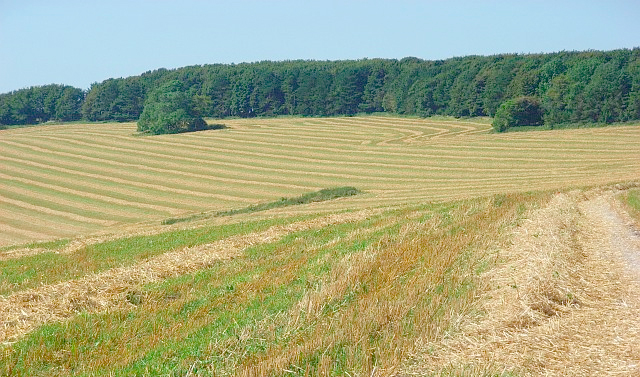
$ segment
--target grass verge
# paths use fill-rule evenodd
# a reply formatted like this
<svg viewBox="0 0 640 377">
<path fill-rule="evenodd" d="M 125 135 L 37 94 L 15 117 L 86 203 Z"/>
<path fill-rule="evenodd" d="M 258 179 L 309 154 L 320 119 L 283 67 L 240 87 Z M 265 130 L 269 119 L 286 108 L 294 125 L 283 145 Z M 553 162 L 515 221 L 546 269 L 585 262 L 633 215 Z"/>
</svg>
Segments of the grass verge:
<svg viewBox="0 0 640 377">
<path fill-rule="evenodd" d="M 640 223 L 640 188 L 633 189 L 629 189 L 624 197 L 625 205 L 626 203 L 628 210 L 629 208 L 629 213 L 634 219 L 637 223 Z"/>
</svg>

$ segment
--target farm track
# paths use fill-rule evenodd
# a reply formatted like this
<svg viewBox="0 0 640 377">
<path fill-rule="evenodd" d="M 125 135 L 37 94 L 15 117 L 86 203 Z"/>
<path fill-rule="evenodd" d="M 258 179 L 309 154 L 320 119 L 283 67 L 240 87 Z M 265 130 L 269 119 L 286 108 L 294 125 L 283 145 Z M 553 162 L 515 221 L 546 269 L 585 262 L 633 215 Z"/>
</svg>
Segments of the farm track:
<svg viewBox="0 0 640 377">
<path fill-rule="evenodd" d="M 384 206 L 446 200 L 508 192 L 606 183 L 636 179 L 640 174 L 640 126 L 611 127 L 595 129 L 518 133 L 501 135 L 489 134 L 489 125 L 481 122 L 435 119 L 414 119 L 371 116 L 347 118 L 289 118 L 222 120 L 227 128 L 190 134 L 135 137 L 135 124 L 68 125 L 35 127 L 0 131 L 0 186 L 0 223 L 3 227 L 0 246 L 94 233 L 98 230 L 194 213 L 244 207 L 248 205 L 293 196 L 327 187 L 354 185 L 368 194 L 286 211 L 323 211 Z"/>
</svg>

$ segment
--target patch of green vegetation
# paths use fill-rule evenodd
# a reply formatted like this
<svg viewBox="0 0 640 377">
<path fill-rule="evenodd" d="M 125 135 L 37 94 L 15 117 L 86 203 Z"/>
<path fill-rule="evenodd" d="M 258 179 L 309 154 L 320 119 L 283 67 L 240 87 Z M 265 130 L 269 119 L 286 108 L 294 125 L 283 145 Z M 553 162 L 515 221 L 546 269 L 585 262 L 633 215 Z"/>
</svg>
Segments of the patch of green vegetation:
<svg viewBox="0 0 640 377">
<path fill-rule="evenodd" d="M 26 244 L 22 244 L 0 247 L 0 252 L 10 251 L 18 249 L 44 249 L 54 251 L 61 249 L 71 241 L 68 239 L 58 239 L 51 241 L 37 242 Z"/>
<path fill-rule="evenodd" d="M 182 222 L 201 220 L 213 217 L 231 216 L 239 214 L 251 213 L 289 206 L 306 204 L 325 201 L 356 195 L 362 192 L 354 187 L 346 186 L 345 187 L 331 188 L 323 189 L 315 192 L 309 193 L 293 198 L 282 198 L 277 201 L 261 204 L 253 205 L 243 208 L 216 212 L 212 214 L 203 213 L 186 217 L 172 218 L 166 219 L 161 222 L 164 226 Z"/>
<path fill-rule="evenodd" d="M 640 188 L 633 189 L 629 189 L 624 197 L 630 213 L 636 220 L 636 221 L 640 221 Z"/>
<path fill-rule="evenodd" d="M 599 122 L 595 123 L 587 122 L 563 123 L 553 124 L 545 124 L 541 126 L 521 126 L 508 128 L 503 132 L 517 132 L 540 131 L 542 130 L 547 131 L 551 130 L 574 129 L 580 129 L 599 128 L 615 126 L 636 126 L 640 124 L 637 120 L 635 121 L 608 123 Z"/>
<path fill-rule="evenodd" d="M 353 241 L 339 243 L 330 248 L 317 247 L 337 238 L 344 237 L 356 228 L 377 221 L 369 220 L 363 224 L 347 224 L 295 233 L 276 243 L 256 246 L 246 252 L 246 258 L 231 261 L 191 275 L 185 275 L 145 287 L 144 300 L 137 300 L 138 306 L 129 313 L 82 315 L 67 323 L 46 325 L 15 345 L 12 352 L 15 356 L 29 353 L 37 357 L 30 362 L 20 356 L 6 364 L 17 375 L 46 374 L 53 367 L 74 375 L 108 375 L 115 370 L 122 375 L 171 375 L 188 370 L 193 363 L 207 366 L 204 370 L 225 370 L 229 372 L 246 358 L 263 353 L 274 342 L 285 344 L 287 339 L 282 314 L 291 308 L 302 296 L 315 279 L 328 272 L 327 265 L 317 262 L 328 254 L 334 254 L 329 264 L 350 251 Z M 128 339 L 129 356 L 119 360 L 100 361 L 92 356 L 122 346 L 124 339 Z M 273 320 L 279 322 L 270 335 L 262 324 Z M 102 364 L 89 372 L 81 364 L 94 363 Z M 57 356 L 69 350 L 71 358 L 63 360 Z M 160 330 L 171 328 L 177 331 Z"/>
<path fill-rule="evenodd" d="M 310 216 L 285 219 L 271 219 L 214 226 L 206 226 L 190 229 L 176 230 L 154 235 L 145 235 L 122 238 L 85 246 L 83 250 L 71 253 L 43 253 L 19 258 L 0 261 L 0 295 L 5 295 L 15 291 L 37 287 L 42 284 L 50 284 L 71 279 L 76 279 L 91 273 L 97 273 L 111 268 L 131 265 L 140 261 L 175 249 L 213 242 L 231 236 L 265 230 L 271 226 L 284 224 L 293 221 L 310 217 Z M 53 250 L 61 250 L 69 241 L 64 240 L 35 245 L 49 246 Z"/>
</svg>

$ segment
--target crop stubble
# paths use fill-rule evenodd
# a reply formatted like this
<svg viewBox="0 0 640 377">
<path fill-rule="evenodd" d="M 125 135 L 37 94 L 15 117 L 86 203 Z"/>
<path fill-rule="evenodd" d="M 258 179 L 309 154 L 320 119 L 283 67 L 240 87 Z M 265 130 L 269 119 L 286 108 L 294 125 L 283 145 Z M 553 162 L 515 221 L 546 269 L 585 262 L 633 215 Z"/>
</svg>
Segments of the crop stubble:
<svg viewBox="0 0 640 377">
<path fill-rule="evenodd" d="M 0 159 L 3 187 L 19 196 L 12 198 L 0 192 L 0 222 L 3 226 L 0 246 L 69 236 L 69 228 L 56 232 L 54 224 L 86 217 L 86 221 L 72 224 L 78 236 L 96 232 L 96 225 L 105 227 L 161 219 L 165 217 L 206 211 L 230 209 L 292 196 L 327 187 L 353 185 L 369 194 L 312 206 L 316 211 L 363 208 L 455 199 L 489 194 L 607 183 L 638 178 L 640 174 L 640 126 L 501 134 L 490 134 L 488 123 L 480 121 L 404 118 L 370 116 L 366 117 L 248 119 L 215 121 L 226 125 L 226 129 L 206 131 L 191 134 L 136 137 L 134 124 L 68 125 L 18 129 L 0 131 Z M 41 217 L 41 221 L 21 222 L 26 210 L 30 218 Z M 29 203 L 29 197 L 40 204 Z"/>
</svg>

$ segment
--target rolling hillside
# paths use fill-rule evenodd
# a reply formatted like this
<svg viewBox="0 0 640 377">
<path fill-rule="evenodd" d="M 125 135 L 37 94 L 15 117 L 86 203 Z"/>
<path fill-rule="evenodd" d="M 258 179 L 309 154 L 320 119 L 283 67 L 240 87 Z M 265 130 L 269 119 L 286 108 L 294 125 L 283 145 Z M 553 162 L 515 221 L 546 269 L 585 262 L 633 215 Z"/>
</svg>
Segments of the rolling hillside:
<svg viewBox="0 0 640 377">
<path fill-rule="evenodd" d="M 137 137 L 134 124 L 65 124 L 0 131 L 0 311 L 0 376 L 156 376 L 274 376 L 339 375 L 366 376 L 538 376 L 638 375 L 639 263 L 640 126 L 491 134 L 486 120 L 420 119 L 367 116 L 350 118 L 297 118 L 225 120 L 223 129 L 169 136 Z M 215 211 L 242 208 L 331 187 L 354 186 L 365 193 L 339 199 L 223 217 L 211 217 Z M 192 221 L 162 226 L 163 219 L 202 214 Z"/>
<path fill-rule="evenodd" d="M 293 196 L 328 187 L 353 186 L 367 193 L 352 198 L 306 207 L 297 211 L 326 211 L 351 208 L 367 208 L 458 199 L 490 194 L 603 183 L 633 179 L 640 175 L 640 126 L 630 126 L 544 132 L 490 134 L 488 121 L 441 118 L 419 119 L 369 116 L 365 117 L 244 119 L 223 121 L 226 128 L 189 134 L 146 137 L 135 136 L 135 124 L 76 124 L 0 130 L 0 245 L 49 240 L 121 229 L 142 222 L 158 223 L 165 218 L 209 211 L 233 209 Z"/>
</svg>

